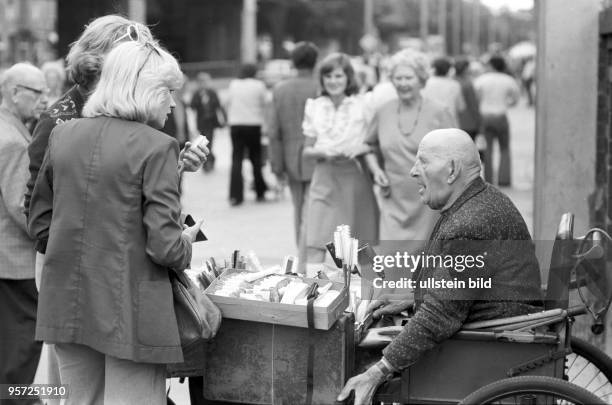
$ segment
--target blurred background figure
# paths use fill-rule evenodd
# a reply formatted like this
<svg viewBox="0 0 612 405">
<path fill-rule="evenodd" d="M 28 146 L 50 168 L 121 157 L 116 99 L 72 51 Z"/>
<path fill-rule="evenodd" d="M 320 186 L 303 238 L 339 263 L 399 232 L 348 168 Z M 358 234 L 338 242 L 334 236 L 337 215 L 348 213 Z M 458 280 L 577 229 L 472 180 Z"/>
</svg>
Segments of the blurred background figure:
<svg viewBox="0 0 612 405">
<path fill-rule="evenodd" d="M 314 166 L 312 160 L 305 159 L 303 153 L 305 138 L 302 131 L 302 124 L 304 117 L 304 110 L 307 99 L 316 97 L 318 86 L 316 80 L 313 75 L 318 56 L 318 48 L 310 42 L 299 42 L 293 49 L 291 53 L 292 64 L 297 71 L 297 76 L 283 81 L 276 85 L 273 91 L 272 110 L 272 116 L 270 128 L 270 158 L 272 170 L 280 182 L 288 182 L 294 209 L 294 218 L 295 236 L 299 252 L 299 262 L 301 271 L 305 271 L 305 245 L 303 223 L 306 214 L 305 209 L 305 204 Z"/>
<path fill-rule="evenodd" d="M 262 173 L 262 128 L 265 124 L 265 118 L 267 91 L 265 84 L 259 80 L 255 79 L 257 68 L 252 64 L 246 64 L 242 66 L 239 78 L 231 81 L 227 90 L 228 120 L 232 144 L 232 162 L 230 184 L 230 205 L 235 206 L 242 204 L 244 200 L 244 182 L 242 172 L 242 162 L 246 152 L 251 162 L 257 202 L 265 201 L 265 193 L 268 187 L 264 180 Z"/>
<path fill-rule="evenodd" d="M 507 114 L 508 108 L 515 105 L 518 101 L 520 94 L 519 88 L 514 78 L 505 73 L 507 69 L 505 61 L 502 56 L 492 56 L 489 61 L 490 71 L 483 74 L 475 79 L 474 84 L 480 103 L 480 110 L 482 117 L 482 129 L 487 144 L 486 148 L 484 173 L 486 181 L 493 184 L 493 141 L 499 142 L 500 156 L 499 169 L 497 174 L 498 180 L 497 184 L 502 187 L 507 187 L 511 185 L 511 161 L 509 145 L 510 141 L 510 132 Z"/>
<path fill-rule="evenodd" d="M 439 215 L 420 202 L 417 182 L 407 173 L 414 164 L 419 143 L 425 134 L 435 129 L 456 127 L 456 122 L 448 107 L 420 92 L 428 80 L 429 60 L 423 53 L 412 50 L 403 50 L 394 55 L 390 62 L 390 78 L 397 94 L 396 98 L 383 104 L 375 113 L 367 141 L 377 153 L 366 155 L 366 160 L 375 182 L 380 188 L 378 199 L 380 210 L 380 241 L 414 241 L 418 244 L 428 238 Z"/>
<path fill-rule="evenodd" d="M 521 78 L 524 90 L 526 92 L 529 106 L 533 106 L 535 101 L 535 80 L 536 72 L 535 57 L 530 55 L 525 62 L 521 74 Z"/>
<path fill-rule="evenodd" d="M 1 231 L 0 244 L 0 326 L 0 384 L 27 385 L 33 383 L 43 344 L 35 340 L 38 295 L 34 278 L 35 260 L 34 242 L 27 233 L 26 218 L 23 214 L 24 194 L 28 177 L 28 161 L 27 148 L 32 138 L 24 123 L 38 117 L 46 107 L 46 85 L 43 73 L 32 65 L 18 62 L 0 76 L 0 92 L 2 96 L 0 107 L 0 227 Z M 11 403 L 26 403 L 16 401 Z M 5 403 L 3 398 L 0 403 Z"/>
<path fill-rule="evenodd" d="M 434 75 L 429 78 L 423 90 L 423 94 L 427 97 L 441 104 L 446 105 L 457 122 L 459 112 L 465 109 L 465 102 L 462 94 L 461 87 L 451 76 L 451 63 L 449 59 L 445 57 L 439 57 L 433 61 L 432 66 Z"/>
<path fill-rule="evenodd" d="M 203 167 L 204 172 L 209 172 L 214 169 L 215 161 L 215 157 L 213 149 L 214 133 L 216 129 L 225 126 L 227 119 L 226 113 L 219 100 L 218 94 L 211 86 L 211 76 L 205 72 L 200 72 L 197 76 L 197 83 L 198 87 L 192 98 L 190 106 L 196 114 L 197 131 L 208 138 L 209 143 L 208 148 L 212 151 Z"/>
<path fill-rule="evenodd" d="M 45 76 L 46 83 L 49 90 L 48 103 L 50 105 L 54 104 L 63 94 L 65 90 L 65 72 L 61 62 L 45 62 L 41 68 Z"/>
<path fill-rule="evenodd" d="M 334 53 L 327 56 L 321 63 L 319 69 L 319 77 L 322 90 L 322 95 L 306 102 L 304 115 L 303 132 L 306 138 L 304 152 L 305 157 L 317 160 L 308 196 L 306 236 L 308 262 L 315 263 L 323 262 L 325 257 L 325 246 L 329 241 L 338 225 L 345 224 L 350 226 L 353 236 L 361 240 L 376 243 L 378 238 L 378 212 L 372 188 L 372 180 L 363 163 L 362 155 L 370 152 L 370 147 L 365 144 L 368 116 L 363 97 L 356 96 L 358 89 L 354 70 L 347 54 Z"/>
<path fill-rule="evenodd" d="M 471 138 L 475 141 L 481 125 L 481 118 L 478 101 L 469 69 L 470 65 L 470 60 L 466 57 L 458 57 L 455 62 L 455 77 L 461 88 L 461 93 L 465 103 L 464 108 L 458 112 L 458 120 L 459 128 L 463 130 L 469 134 Z M 482 162 L 484 158 L 484 151 L 479 148 L 479 154 Z"/>
</svg>

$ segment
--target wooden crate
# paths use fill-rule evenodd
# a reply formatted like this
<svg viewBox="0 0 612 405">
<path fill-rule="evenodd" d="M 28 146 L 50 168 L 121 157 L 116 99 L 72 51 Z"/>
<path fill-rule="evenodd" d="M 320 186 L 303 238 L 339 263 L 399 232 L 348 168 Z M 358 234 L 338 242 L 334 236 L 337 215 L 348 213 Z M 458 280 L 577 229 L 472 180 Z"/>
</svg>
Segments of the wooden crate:
<svg viewBox="0 0 612 405">
<path fill-rule="evenodd" d="M 244 272 L 244 270 L 228 269 L 207 288 L 206 292 L 209 297 L 220 309 L 224 318 L 235 319 L 308 328 L 306 309 L 306 305 L 286 304 L 243 299 L 231 297 L 217 296 L 211 292 L 216 290 L 220 280 L 230 274 L 238 272 Z M 349 303 L 349 298 L 344 284 L 327 280 L 303 278 L 306 283 L 316 282 L 321 286 L 332 282 L 331 289 L 340 291 L 339 296 L 327 307 L 314 307 L 314 329 L 329 330 L 347 307 Z"/>
</svg>

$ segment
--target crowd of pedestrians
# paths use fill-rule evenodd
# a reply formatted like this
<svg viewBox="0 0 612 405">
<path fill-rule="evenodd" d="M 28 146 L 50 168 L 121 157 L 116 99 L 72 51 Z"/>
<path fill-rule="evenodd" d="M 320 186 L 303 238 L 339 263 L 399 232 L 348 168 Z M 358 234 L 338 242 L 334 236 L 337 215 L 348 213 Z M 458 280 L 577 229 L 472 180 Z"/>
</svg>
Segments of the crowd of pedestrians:
<svg viewBox="0 0 612 405">
<path fill-rule="evenodd" d="M 288 184 L 294 208 L 294 227 L 301 273 L 307 264 L 325 261 L 325 248 L 338 224 L 350 225 L 355 237 L 376 244 L 380 241 L 414 241 L 415 252 L 429 236 L 442 208 L 419 201 L 428 185 L 417 182 L 408 171 L 416 164 L 419 145 L 427 133 L 438 129 L 461 128 L 476 142 L 481 135 L 487 143 L 480 151 L 485 181 L 494 182 L 493 145 L 497 140 L 501 154 L 497 185 L 511 186 L 508 111 L 520 98 L 516 80 L 507 74 L 503 57 L 494 55 L 488 60 L 489 70 L 475 78 L 468 58 L 431 58 L 416 50 L 403 50 L 390 57 L 381 81 L 372 86 L 346 53 L 333 53 L 323 57 L 314 43 L 298 42 L 290 55 L 296 75 L 268 88 L 257 76 L 257 66 L 246 64 L 220 97 L 206 72 L 197 73 L 195 90 L 191 91 L 175 57 L 162 48 L 145 25 L 115 15 L 96 18 L 70 48 L 65 69 L 52 62 L 39 68 L 21 62 L 4 71 L 0 79 L 0 230 L 0 321 L 6 326 L 0 333 L 0 384 L 31 384 L 45 341 L 49 382 L 71 384 L 70 403 L 164 403 L 165 364 L 182 360 L 167 268 L 179 271 L 189 266 L 197 226 L 185 228 L 180 221 L 180 175 L 182 171 L 215 170 L 214 138 L 217 128 L 229 127 L 232 148 L 228 203 L 237 207 L 245 201 L 244 158 L 250 159 L 256 201 L 264 203 L 269 186 L 263 175 L 265 139 L 270 139 L 267 157 L 278 184 Z M 208 137 L 208 146 L 192 147 L 190 140 L 198 132 Z"/>
</svg>

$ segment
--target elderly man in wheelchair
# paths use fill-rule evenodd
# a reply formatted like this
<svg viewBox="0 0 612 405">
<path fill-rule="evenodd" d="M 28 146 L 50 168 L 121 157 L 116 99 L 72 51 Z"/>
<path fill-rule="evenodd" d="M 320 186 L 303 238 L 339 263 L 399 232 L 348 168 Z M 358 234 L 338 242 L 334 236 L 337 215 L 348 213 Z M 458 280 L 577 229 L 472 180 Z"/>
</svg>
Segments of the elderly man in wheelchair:
<svg viewBox="0 0 612 405">
<path fill-rule="evenodd" d="M 569 383 L 557 379 L 563 378 L 564 359 L 567 354 L 565 336 L 569 334 L 567 314 L 560 302 L 567 308 L 567 286 L 569 279 L 553 280 L 551 284 L 565 284 L 565 289 L 549 288 L 556 296 L 546 298 L 546 309 L 557 308 L 544 312 L 539 268 L 534 246 L 523 218 L 508 197 L 480 178 L 480 161 L 477 149 L 468 134 L 458 129 L 445 129 L 429 132 L 420 143 L 416 162 L 409 174 L 418 181 L 421 201 L 441 213 L 422 255 L 421 264 L 414 274 L 414 313 L 396 337 L 383 349 L 382 358 L 361 373 L 349 379 L 337 400 L 341 402 L 354 395 L 354 404 L 369 404 L 373 402 L 455 403 L 463 399 L 469 403 L 481 403 L 484 397 L 467 396 L 484 385 L 509 376 L 532 374 L 551 377 L 554 393 L 565 389 L 554 384 Z M 370 307 L 375 314 L 399 312 L 412 302 L 375 301 Z M 603 403 L 586 392 L 588 403 Z M 466 257 L 471 257 L 472 266 L 466 268 Z M 574 400 L 569 394 L 560 398 Z M 525 386 L 535 382 L 522 380 Z"/>
</svg>

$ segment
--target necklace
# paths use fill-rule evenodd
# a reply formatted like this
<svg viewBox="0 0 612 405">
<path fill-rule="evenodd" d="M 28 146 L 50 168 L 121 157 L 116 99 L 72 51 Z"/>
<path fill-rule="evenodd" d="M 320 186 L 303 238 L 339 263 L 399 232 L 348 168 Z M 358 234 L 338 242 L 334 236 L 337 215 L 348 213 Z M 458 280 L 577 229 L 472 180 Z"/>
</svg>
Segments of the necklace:
<svg viewBox="0 0 612 405">
<path fill-rule="evenodd" d="M 398 102 L 397 115 L 397 123 L 398 129 L 401 134 L 406 137 L 411 136 L 416 127 L 417 127 L 422 107 L 422 97 L 419 101 L 418 109 L 413 123 L 411 128 L 409 131 L 405 131 L 402 127 L 401 118 L 401 105 L 402 105 L 401 101 Z"/>
</svg>

